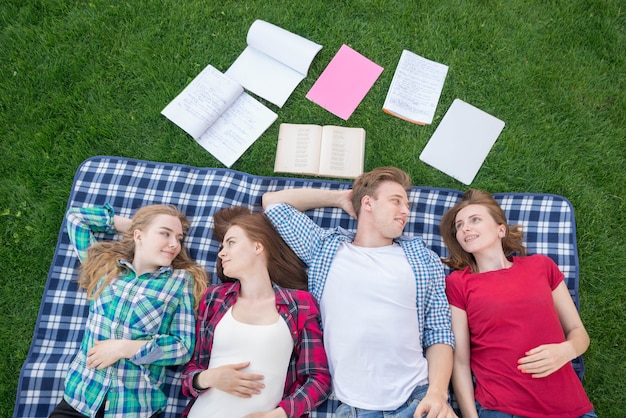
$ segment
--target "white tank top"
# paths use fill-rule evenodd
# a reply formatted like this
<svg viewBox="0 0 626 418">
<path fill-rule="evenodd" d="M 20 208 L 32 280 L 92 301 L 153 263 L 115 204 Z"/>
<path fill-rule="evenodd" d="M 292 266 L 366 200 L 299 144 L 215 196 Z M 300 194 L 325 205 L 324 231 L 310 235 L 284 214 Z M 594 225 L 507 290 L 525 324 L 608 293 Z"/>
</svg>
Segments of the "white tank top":
<svg viewBox="0 0 626 418">
<path fill-rule="evenodd" d="M 324 331 L 324 341 L 333 380 L 333 389 L 338 399 L 354 407 L 375 410 L 394 410 L 407 400 L 416 386 L 428 383 L 427 363 L 420 345 L 420 328 L 418 323 L 416 305 L 416 284 L 413 272 L 402 249 L 398 244 L 377 248 L 358 247 L 350 243 L 341 243 L 331 266 L 320 304 Z"/>
<path fill-rule="evenodd" d="M 209 369 L 228 364 L 232 364 L 250 361 L 250 366 L 242 371 L 264 375 L 265 388 L 260 393 L 249 398 L 241 398 L 222 391 L 218 389 L 212 388 L 201 394 L 191 408 L 188 418 L 241 418 L 248 414 L 256 412 L 267 412 L 275 409 L 282 399 L 289 362 L 293 348 L 293 341 L 288 327 L 282 316 L 272 325 L 253 325 L 239 322 L 232 316 L 231 307 L 218 324 L 215 331 Z"/>
</svg>

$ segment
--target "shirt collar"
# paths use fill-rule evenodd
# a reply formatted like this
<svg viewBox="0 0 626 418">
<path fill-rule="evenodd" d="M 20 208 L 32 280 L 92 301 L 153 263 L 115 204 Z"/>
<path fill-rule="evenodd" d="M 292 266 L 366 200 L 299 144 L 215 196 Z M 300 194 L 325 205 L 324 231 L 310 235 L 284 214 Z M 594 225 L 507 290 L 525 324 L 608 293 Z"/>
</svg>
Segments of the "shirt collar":
<svg viewBox="0 0 626 418">
<path fill-rule="evenodd" d="M 170 277 L 173 271 L 173 267 L 171 266 L 162 266 L 157 270 L 151 273 L 145 273 L 152 277 L 162 277 L 160 276 Z M 132 271 L 136 275 L 138 275 L 133 265 L 128 261 L 124 259 L 120 259 L 118 262 L 118 266 L 122 267 L 128 271 Z"/>
<path fill-rule="evenodd" d="M 338 226 L 338 231 L 339 229 L 340 235 L 347 237 L 350 241 L 350 242 L 354 241 L 356 234 L 355 232 L 348 230 L 347 230 L 340 226 Z M 392 240 L 395 243 L 400 243 L 404 241 L 409 241 L 415 238 L 406 235 L 402 235 Z"/>
</svg>

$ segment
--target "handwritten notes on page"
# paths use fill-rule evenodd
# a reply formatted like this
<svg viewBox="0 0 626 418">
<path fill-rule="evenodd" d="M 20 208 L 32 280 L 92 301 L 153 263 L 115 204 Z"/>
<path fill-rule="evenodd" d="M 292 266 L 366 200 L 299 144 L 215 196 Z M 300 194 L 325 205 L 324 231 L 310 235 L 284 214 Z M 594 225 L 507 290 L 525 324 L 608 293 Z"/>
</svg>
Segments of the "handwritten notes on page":
<svg viewBox="0 0 626 418">
<path fill-rule="evenodd" d="M 459 99 L 455 99 L 446 113 L 419 157 L 422 161 L 458 180 L 466 185 L 470 185 L 485 159 L 506 124 L 501 120 Z"/>
<path fill-rule="evenodd" d="M 382 109 L 392 115 L 413 123 L 424 125 L 432 123 L 438 102 L 441 94 L 448 69 L 446 65 L 426 59 L 408 50 L 403 50 Z"/>
<path fill-rule="evenodd" d="M 269 127 L 276 120 L 277 115 L 247 93 L 243 93 L 232 103 L 215 123 L 197 140 L 200 145 L 208 151 L 227 167 L 231 167 L 239 158 Z"/>
<path fill-rule="evenodd" d="M 382 72 L 383 68 L 346 45 L 342 46 L 316 81 L 305 97 L 324 108 L 342 119 L 347 120 L 358 106 Z"/>
<path fill-rule="evenodd" d="M 162 114 L 189 134 L 203 147 L 227 167 L 231 166 L 269 127 L 278 118 L 276 114 L 244 91 L 240 85 L 213 67 L 209 65 L 176 97 L 163 109 Z"/>
<path fill-rule="evenodd" d="M 322 46 L 305 38 L 262 20 L 256 20 L 251 26 L 248 32 L 247 39 L 248 45 L 227 71 L 226 75 L 239 83 L 246 89 L 278 106 L 282 107 L 300 82 L 306 77 L 309 68 L 316 54 L 321 50 Z"/>
</svg>

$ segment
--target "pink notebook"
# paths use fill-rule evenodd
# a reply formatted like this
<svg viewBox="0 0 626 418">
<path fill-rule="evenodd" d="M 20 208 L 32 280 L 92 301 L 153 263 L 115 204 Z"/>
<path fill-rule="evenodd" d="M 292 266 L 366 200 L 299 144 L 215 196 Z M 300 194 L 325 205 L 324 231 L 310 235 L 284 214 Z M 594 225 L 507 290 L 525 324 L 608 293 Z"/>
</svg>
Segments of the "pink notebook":
<svg viewBox="0 0 626 418">
<path fill-rule="evenodd" d="M 316 81 L 306 96 L 310 100 L 316 103 L 342 119 L 347 120 L 365 96 L 384 69 L 383 68 L 346 45 L 342 46 Z"/>
</svg>

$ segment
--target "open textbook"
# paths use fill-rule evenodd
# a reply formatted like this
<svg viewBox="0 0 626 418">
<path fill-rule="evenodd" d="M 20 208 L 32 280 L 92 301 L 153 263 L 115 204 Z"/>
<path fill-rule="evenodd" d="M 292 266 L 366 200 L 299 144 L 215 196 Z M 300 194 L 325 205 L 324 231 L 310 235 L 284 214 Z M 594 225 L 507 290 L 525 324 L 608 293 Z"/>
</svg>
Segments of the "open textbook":
<svg viewBox="0 0 626 418">
<path fill-rule="evenodd" d="M 471 184 L 474 178 L 505 125 L 503 121 L 459 99 L 455 99 L 446 113 L 419 157 L 422 161 L 458 180 L 467 185 Z"/>
<path fill-rule="evenodd" d="M 343 178 L 355 178 L 363 173 L 364 164 L 365 138 L 366 134 L 363 128 L 333 126 L 323 126 L 308 124 L 292 124 L 282 123 L 279 128 L 279 132 L 274 171 L 280 172 Z"/>
<path fill-rule="evenodd" d="M 278 115 L 245 92 L 242 86 L 209 65 L 176 97 L 163 109 L 161 113 L 189 134 L 204 148 L 228 168 L 270 127 Z"/>
<path fill-rule="evenodd" d="M 410 122 L 423 125 L 432 123 L 433 118 L 439 101 L 448 69 L 446 65 L 426 59 L 408 50 L 403 50 L 395 72 L 383 106 L 385 112 Z"/>
<path fill-rule="evenodd" d="M 290 95 L 301 81 L 305 78 L 312 61 L 317 53 L 321 50 L 322 46 L 270 23 L 257 19 L 250 27 L 247 37 L 247 46 L 227 71 L 226 75 L 240 84 L 246 89 L 278 106 L 282 107 Z"/>
</svg>

